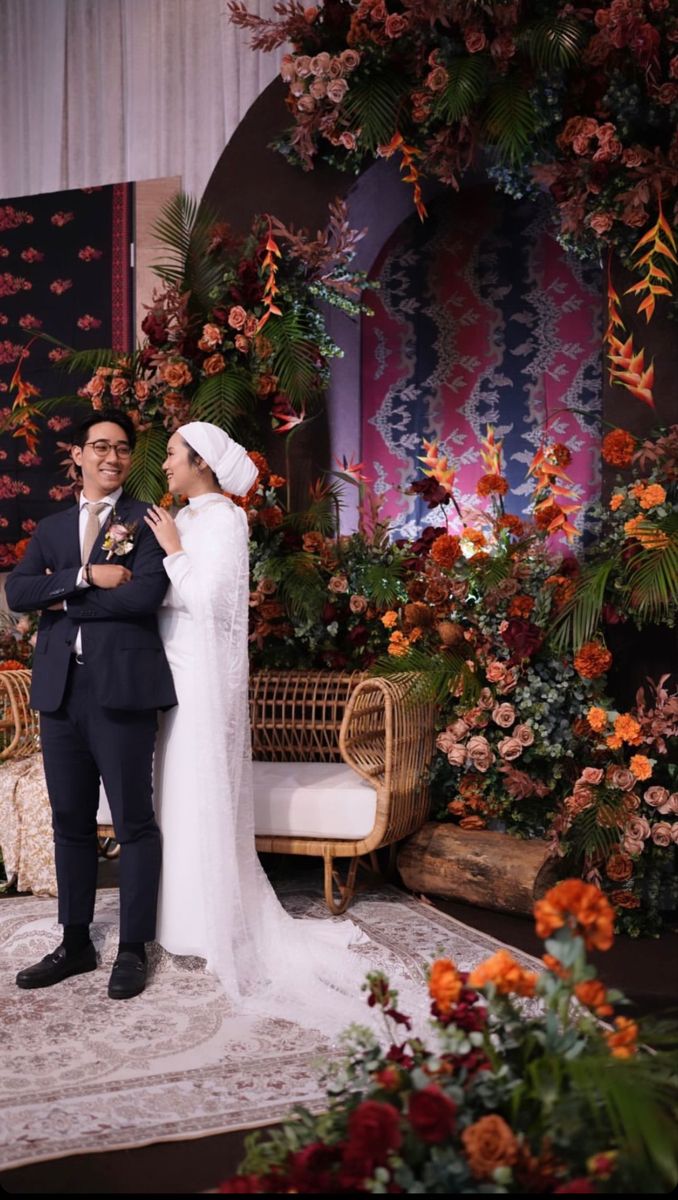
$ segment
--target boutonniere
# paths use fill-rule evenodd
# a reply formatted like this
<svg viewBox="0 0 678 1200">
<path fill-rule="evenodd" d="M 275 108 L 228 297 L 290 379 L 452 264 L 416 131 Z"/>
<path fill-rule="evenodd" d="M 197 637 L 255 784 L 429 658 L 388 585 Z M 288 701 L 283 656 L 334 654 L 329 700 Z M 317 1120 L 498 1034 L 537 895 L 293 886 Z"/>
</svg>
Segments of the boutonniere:
<svg viewBox="0 0 678 1200">
<path fill-rule="evenodd" d="M 113 513 L 110 524 L 107 529 L 101 548 L 106 552 L 106 561 L 110 560 L 114 555 L 120 557 L 129 553 L 133 547 L 135 534 L 139 522 L 124 523 L 116 519 L 115 513 Z"/>
</svg>

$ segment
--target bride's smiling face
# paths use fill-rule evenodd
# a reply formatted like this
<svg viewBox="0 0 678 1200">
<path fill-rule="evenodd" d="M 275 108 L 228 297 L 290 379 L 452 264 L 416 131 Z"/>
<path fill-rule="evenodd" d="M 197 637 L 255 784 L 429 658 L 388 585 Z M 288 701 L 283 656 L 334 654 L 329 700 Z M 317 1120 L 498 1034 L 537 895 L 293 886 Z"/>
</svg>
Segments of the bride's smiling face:
<svg viewBox="0 0 678 1200">
<path fill-rule="evenodd" d="M 167 456 L 163 464 L 163 469 L 167 476 L 169 490 L 173 493 L 179 495 L 191 495 L 197 490 L 201 490 L 203 481 L 200 467 L 201 459 L 196 462 L 190 462 L 189 448 L 179 433 L 174 433 L 168 442 Z"/>
</svg>

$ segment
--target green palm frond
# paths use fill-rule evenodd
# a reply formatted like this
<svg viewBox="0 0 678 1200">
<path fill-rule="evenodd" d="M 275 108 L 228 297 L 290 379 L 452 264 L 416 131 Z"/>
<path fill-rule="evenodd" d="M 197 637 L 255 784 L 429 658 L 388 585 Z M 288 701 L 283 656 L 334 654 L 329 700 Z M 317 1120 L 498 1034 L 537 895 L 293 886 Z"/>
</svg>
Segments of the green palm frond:
<svg viewBox="0 0 678 1200">
<path fill-rule="evenodd" d="M 501 157 L 511 163 L 518 163 L 531 147 L 536 127 L 536 114 L 528 92 L 515 73 L 494 83 L 489 93 L 485 117 L 485 128 L 489 141 L 495 145 Z"/>
<path fill-rule="evenodd" d="M 326 536 L 332 536 L 336 531 L 338 516 L 338 511 L 343 506 L 339 492 L 330 488 L 327 492 L 318 498 L 312 498 L 307 508 L 300 512 L 291 512 L 285 519 L 285 525 L 297 532 L 304 532 L 315 530 Z"/>
<path fill-rule="evenodd" d="M 152 269 L 163 281 L 177 288 L 182 293 L 190 292 L 199 306 L 204 310 L 209 309 L 223 276 L 223 269 L 217 258 L 211 256 L 208 252 L 213 227 L 218 222 L 218 214 L 187 195 L 179 193 L 168 202 L 153 229 L 154 235 L 163 242 L 167 257 L 164 261 L 154 264 Z"/>
<path fill-rule="evenodd" d="M 138 434 L 129 475 L 125 484 L 126 490 L 137 499 L 157 503 L 167 490 L 167 484 L 162 465 L 166 455 L 167 433 L 162 427 L 152 426 Z"/>
<path fill-rule="evenodd" d="M 238 433 L 238 423 L 243 414 L 249 411 L 255 401 L 255 394 L 250 374 L 243 368 L 235 366 L 203 380 L 191 399 L 191 419 L 209 421 L 222 428 L 231 435 Z"/>
<path fill-rule="evenodd" d="M 535 65 L 548 71 L 567 67 L 578 60 L 583 39 L 583 29 L 579 22 L 572 16 L 559 17 L 553 16 L 544 18 L 524 31 L 522 40 L 532 61 Z"/>
<path fill-rule="evenodd" d="M 594 804 L 577 815 L 567 833 L 568 851 L 568 858 L 574 862 L 574 869 L 579 870 L 586 859 L 600 855 L 607 858 L 619 843 L 619 829 L 614 824 L 614 817 L 623 815 L 626 796 L 621 792 L 618 805 L 612 800 L 605 804 L 606 822 L 609 815 L 610 824 L 600 822 L 600 809 Z"/>
<path fill-rule="evenodd" d="M 353 125 L 360 128 L 360 145 L 374 154 L 379 145 L 389 142 L 397 129 L 400 102 L 408 87 L 406 73 L 384 68 L 371 70 L 369 74 L 352 82 L 343 105 L 344 110 Z"/>
<path fill-rule="evenodd" d="M 80 407 L 84 409 L 91 410 L 91 401 L 86 397 L 72 393 L 56 397 L 40 398 L 32 401 L 32 407 L 45 414 L 67 408 Z"/>
<path fill-rule="evenodd" d="M 327 597 L 326 586 L 311 555 L 301 551 L 296 553 L 286 554 L 279 559 L 271 558 L 267 560 L 266 575 L 278 583 L 279 595 L 289 614 L 301 620 L 311 621 L 318 620 Z"/>
<path fill-rule="evenodd" d="M 479 686 L 476 676 L 470 671 L 465 659 L 449 649 L 434 656 L 416 646 L 410 647 L 405 655 L 396 657 L 387 655 L 377 661 L 372 668 L 372 674 L 397 678 L 402 675 L 413 676 L 409 694 L 413 702 L 432 703 L 442 706 L 448 704 L 451 693 L 460 690 L 460 703 L 470 701 L 479 693 Z"/>
<path fill-rule="evenodd" d="M 299 409 L 316 390 L 318 352 L 311 330 L 298 313 L 291 311 L 268 322 L 266 333 L 273 346 L 271 369 L 278 379 L 279 390 L 288 396 L 293 405 Z"/>
<path fill-rule="evenodd" d="M 662 527 L 669 537 L 668 545 L 659 549 L 647 549 L 642 546 L 630 560 L 627 566 L 627 576 L 632 608 L 643 620 L 660 621 L 667 617 L 678 601 L 678 532 L 669 529 L 667 521 Z"/>
<path fill-rule="evenodd" d="M 117 368 L 122 361 L 134 363 L 136 356 L 130 351 L 123 352 L 105 348 L 73 351 L 58 363 L 59 368 L 64 368 L 71 374 L 76 372 L 93 374 L 100 367 Z"/>
<path fill-rule="evenodd" d="M 600 623 L 607 585 L 611 575 L 616 571 L 619 563 L 618 555 L 603 563 L 583 570 L 572 599 L 565 604 L 560 612 L 554 617 L 551 634 L 554 647 L 558 650 L 576 649 L 593 638 Z"/>
<path fill-rule="evenodd" d="M 400 598 L 400 594 L 403 571 L 402 564 L 398 562 L 390 563 L 369 563 L 362 572 L 361 587 L 365 594 L 376 604 L 380 607 L 394 603 Z"/>
<path fill-rule="evenodd" d="M 434 106 L 434 115 L 450 124 L 456 122 L 472 111 L 484 94 L 487 86 L 487 61 L 479 55 L 453 59 L 447 68 L 448 82 L 445 88 L 439 95 Z"/>
<path fill-rule="evenodd" d="M 488 591 L 496 587 L 510 574 L 512 562 L 512 554 L 510 550 L 487 559 L 478 566 L 478 571 L 484 590 Z"/>
</svg>

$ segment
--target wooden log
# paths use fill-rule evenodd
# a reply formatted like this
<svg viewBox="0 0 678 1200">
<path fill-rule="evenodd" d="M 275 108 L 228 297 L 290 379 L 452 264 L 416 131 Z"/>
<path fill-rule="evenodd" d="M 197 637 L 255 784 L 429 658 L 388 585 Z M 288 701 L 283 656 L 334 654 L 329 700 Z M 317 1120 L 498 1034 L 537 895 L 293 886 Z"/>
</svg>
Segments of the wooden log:
<svg viewBox="0 0 678 1200">
<path fill-rule="evenodd" d="M 558 860 L 548 857 L 548 844 L 542 839 L 521 840 L 502 832 L 489 830 L 465 830 L 451 823 L 429 822 L 403 843 L 398 854 L 397 865 L 404 884 L 414 892 L 443 896 L 487 908 L 520 913 L 531 913 L 533 904 L 558 878 Z"/>
</svg>

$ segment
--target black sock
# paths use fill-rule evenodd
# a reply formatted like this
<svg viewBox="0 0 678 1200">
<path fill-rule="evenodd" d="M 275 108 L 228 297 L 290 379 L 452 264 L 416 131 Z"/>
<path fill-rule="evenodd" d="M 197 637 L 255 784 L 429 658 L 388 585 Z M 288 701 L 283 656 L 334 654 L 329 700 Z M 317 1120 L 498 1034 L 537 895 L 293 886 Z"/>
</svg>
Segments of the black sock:
<svg viewBox="0 0 678 1200">
<path fill-rule="evenodd" d="M 136 955 L 145 963 L 146 959 L 145 944 L 142 942 L 129 942 L 121 940 L 119 943 L 118 954 L 125 952 L 131 952 Z"/>
<path fill-rule="evenodd" d="M 71 925 L 64 925 L 63 938 L 63 944 L 67 954 L 76 954 L 85 949 L 90 941 L 89 924 L 73 924 Z"/>
</svg>

